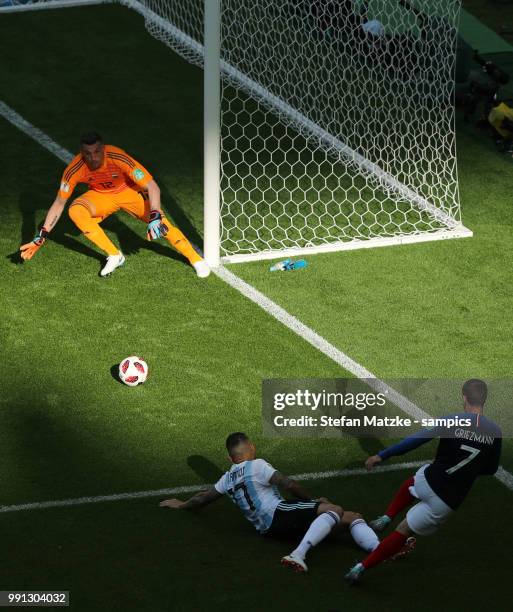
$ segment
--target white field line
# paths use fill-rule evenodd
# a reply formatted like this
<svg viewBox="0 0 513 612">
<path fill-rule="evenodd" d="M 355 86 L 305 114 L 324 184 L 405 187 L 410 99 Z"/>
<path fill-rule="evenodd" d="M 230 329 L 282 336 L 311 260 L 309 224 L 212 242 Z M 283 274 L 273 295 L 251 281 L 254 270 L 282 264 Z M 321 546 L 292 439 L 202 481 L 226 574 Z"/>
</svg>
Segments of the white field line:
<svg viewBox="0 0 513 612">
<path fill-rule="evenodd" d="M 422 420 L 431 416 L 384 382 L 377 378 L 374 374 L 352 359 L 310 328 L 304 324 L 255 288 L 225 268 L 221 267 L 213 271 L 217 276 L 261 308 L 296 334 L 350 373 L 360 379 L 366 379 L 370 387 L 376 391 L 387 394 L 388 400 L 414 419 Z M 0 114 L 34 140 L 64 161 L 71 159 L 72 154 L 58 145 L 47 135 L 32 125 L 7 105 L 0 101 Z M 513 492 L 513 474 L 501 467 L 495 477 Z"/>
<path fill-rule="evenodd" d="M 214 484 L 203 484 L 199 485 L 183 486 L 171 488 L 124 493 L 90 497 L 84 497 L 4 506 L 0 506 L 0 513 L 14 512 L 32 510 L 39 510 L 49 508 L 73 506 L 109 502 L 174 495 L 188 493 L 192 493 L 211 488 Z M 396 471 L 416 468 L 424 465 L 426 461 L 392 464 L 379 467 L 370 472 L 363 468 L 347 469 L 341 470 L 298 474 L 291 477 L 299 481 L 317 480 L 340 477 L 357 476 L 361 475 Z"/>
<path fill-rule="evenodd" d="M 495 477 L 507 487 L 511 490 L 513 490 L 513 474 L 512 474 L 501 466 L 500 466 L 498 470 L 495 475 Z"/>
<path fill-rule="evenodd" d="M 384 382 L 380 380 L 371 372 L 344 353 L 273 301 L 230 271 L 222 267 L 214 270 L 216 275 L 256 304 L 292 331 L 346 370 L 350 372 L 359 379 L 365 379 L 375 391 L 385 393 L 390 401 L 406 413 L 418 420 L 426 419 L 430 416 L 424 411 Z"/>
<path fill-rule="evenodd" d="M 68 151 L 60 146 L 47 135 L 26 120 L 9 106 L 0 100 L 0 115 L 43 147 L 53 154 L 62 161 L 67 164 L 75 157 Z"/>
</svg>

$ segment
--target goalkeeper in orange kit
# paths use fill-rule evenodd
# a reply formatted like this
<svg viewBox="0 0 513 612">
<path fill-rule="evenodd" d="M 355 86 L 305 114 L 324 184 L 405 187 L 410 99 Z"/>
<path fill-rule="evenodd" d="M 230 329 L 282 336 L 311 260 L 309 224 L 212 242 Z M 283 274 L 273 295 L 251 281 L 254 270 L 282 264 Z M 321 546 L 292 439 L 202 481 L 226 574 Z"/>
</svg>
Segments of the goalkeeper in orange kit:
<svg viewBox="0 0 513 612">
<path fill-rule="evenodd" d="M 25 260 L 30 260 L 41 247 L 61 216 L 67 201 L 78 183 L 87 183 L 88 191 L 71 202 L 69 209 L 70 218 L 86 237 L 107 255 L 107 261 L 99 274 L 105 278 L 125 262 L 125 257 L 119 249 L 109 238 L 101 227 L 101 222 L 111 214 L 123 210 L 147 224 L 147 236 L 149 240 L 164 238 L 178 251 L 188 259 L 199 277 L 207 277 L 210 272 L 209 266 L 195 250 L 181 231 L 169 223 L 162 211 L 160 199 L 160 189 L 150 173 L 140 164 L 120 148 L 104 144 L 100 135 L 95 132 L 82 135 L 80 152 L 65 169 L 57 196 L 48 211 L 43 225 L 32 242 L 21 246 L 21 257 Z"/>
</svg>

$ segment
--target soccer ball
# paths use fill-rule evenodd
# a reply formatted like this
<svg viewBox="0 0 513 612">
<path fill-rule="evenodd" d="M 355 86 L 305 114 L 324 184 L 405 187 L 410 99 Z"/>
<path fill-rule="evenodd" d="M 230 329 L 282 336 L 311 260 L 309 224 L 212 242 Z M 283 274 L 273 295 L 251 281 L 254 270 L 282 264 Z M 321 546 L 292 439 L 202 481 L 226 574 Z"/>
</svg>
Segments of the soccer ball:
<svg viewBox="0 0 513 612">
<path fill-rule="evenodd" d="M 131 356 L 122 360 L 119 366 L 119 379 L 125 384 L 129 386 L 136 386 L 145 382 L 148 374 L 148 365 L 141 357 L 135 356 Z"/>
</svg>

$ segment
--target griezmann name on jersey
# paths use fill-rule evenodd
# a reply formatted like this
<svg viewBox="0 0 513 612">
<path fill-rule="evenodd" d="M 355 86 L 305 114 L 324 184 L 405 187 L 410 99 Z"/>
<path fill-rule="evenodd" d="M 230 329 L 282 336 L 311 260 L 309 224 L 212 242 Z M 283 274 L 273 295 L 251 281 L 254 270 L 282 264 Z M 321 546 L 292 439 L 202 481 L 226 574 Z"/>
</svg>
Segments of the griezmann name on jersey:
<svg viewBox="0 0 513 612">
<path fill-rule="evenodd" d="M 498 425 L 481 415 L 472 415 L 470 427 L 451 427 L 451 437 L 444 437 L 440 439 L 434 462 L 426 468 L 425 475 L 428 483 L 438 496 L 454 510 L 462 503 L 478 476 L 495 474 L 499 466 L 502 441 L 502 432 Z"/>
<path fill-rule="evenodd" d="M 467 495 L 477 477 L 484 475 L 494 475 L 499 466 L 502 443 L 502 431 L 498 425 L 483 415 L 463 412 L 441 417 L 439 426 L 424 429 L 394 445 L 377 453 L 384 459 L 397 455 L 401 455 L 420 446 L 436 437 L 440 439 L 434 461 L 426 469 L 424 473 L 429 485 L 442 501 L 454 510 L 459 507 Z M 450 424 L 465 420 L 470 424 L 464 426 Z"/>
</svg>

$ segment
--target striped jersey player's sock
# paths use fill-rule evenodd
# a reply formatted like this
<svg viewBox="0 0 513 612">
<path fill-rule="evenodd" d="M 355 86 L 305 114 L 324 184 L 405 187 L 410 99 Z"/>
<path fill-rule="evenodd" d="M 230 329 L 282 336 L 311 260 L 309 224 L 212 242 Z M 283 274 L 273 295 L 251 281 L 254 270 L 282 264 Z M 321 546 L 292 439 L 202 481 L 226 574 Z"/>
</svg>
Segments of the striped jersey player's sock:
<svg viewBox="0 0 513 612">
<path fill-rule="evenodd" d="M 362 565 L 367 569 L 375 566 L 397 553 L 401 550 L 407 540 L 407 536 L 395 531 L 382 540 L 378 547 L 362 561 Z"/>
<path fill-rule="evenodd" d="M 411 504 L 416 499 L 410 492 L 409 488 L 414 485 L 414 478 L 412 477 L 403 482 L 403 483 L 397 492 L 394 498 L 386 510 L 385 514 L 392 519 L 402 510 Z"/>
<path fill-rule="evenodd" d="M 323 540 L 340 521 L 340 517 L 337 513 L 330 511 L 321 514 L 312 522 L 310 526 L 299 545 L 291 554 L 304 559 L 309 550 Z"/>
<path fill-rule="evenodd" d="M 353 521 L 349 526 L 350 532 L 353 539 L 362 549 L 368 552 L 375 550 L 379 545 L 379 540 L 376 534 L 369 526 L 364 519 L 359 518 Z"/>
</svg>

